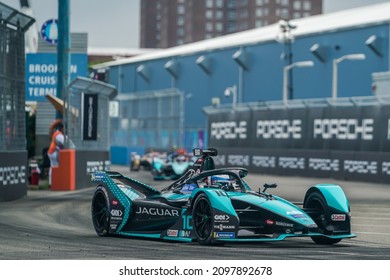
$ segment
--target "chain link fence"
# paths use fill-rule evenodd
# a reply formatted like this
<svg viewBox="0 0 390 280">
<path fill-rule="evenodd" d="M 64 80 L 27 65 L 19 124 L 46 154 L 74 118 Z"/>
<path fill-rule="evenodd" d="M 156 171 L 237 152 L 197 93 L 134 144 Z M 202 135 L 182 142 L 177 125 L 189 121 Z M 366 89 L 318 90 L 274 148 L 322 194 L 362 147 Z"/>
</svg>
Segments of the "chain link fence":
<svg viewBox="0 0 390 280">
<path fill-rule="evenodd" d="M 17 12 L 13 9 L 1 3 L 0 4 L 0 150 L 26 150 L 25 113 L 25 96 L 24 67 L 25 63 L 24 40 L 24 33 L 34 21 L 33 19 Z"/>
<path fill-rule="evenodd" d="M 184 93 L 176 89 L 165 89 L 165 90 L 142 92 L 135 94 L 121 94 L 115 99 L 118 104 L 118 112 L 117 116 L 111 118 L 111 146 L 141 147 L 169 149 L 173 146 L 182 147 L 183 143 L 184 119 L 184 107 L 183 109 Z"/>
</svg>

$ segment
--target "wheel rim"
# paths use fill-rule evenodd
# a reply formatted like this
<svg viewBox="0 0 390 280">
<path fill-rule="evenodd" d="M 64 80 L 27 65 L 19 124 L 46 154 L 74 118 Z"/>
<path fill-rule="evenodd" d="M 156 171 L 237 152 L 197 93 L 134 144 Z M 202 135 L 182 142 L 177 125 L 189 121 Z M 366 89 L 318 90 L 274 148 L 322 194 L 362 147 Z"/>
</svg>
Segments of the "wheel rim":
<svg viewBox="0 0 390 280">
<path fill-rule="evenodd" d="M 204 240 L 208 238 L 211 232 L 212 221 L 211 212 L 211 208 L 207 200 L 205 199 L 201 199 L 198 203 L 195 210 L 195 214 L 193 218 L 194 220 L 195 225 L 195 229 L 199 238 L 202 240 Z"/>
<path fill-rule="evenodd" d="M 108 211 L 105 198 L 100 192 L 95 198 L 93 208 L 93 218 L 94 224 L 97 230 L 99 231 L 103 231 L 105 227 L 108 215 Z"/>
</svg>

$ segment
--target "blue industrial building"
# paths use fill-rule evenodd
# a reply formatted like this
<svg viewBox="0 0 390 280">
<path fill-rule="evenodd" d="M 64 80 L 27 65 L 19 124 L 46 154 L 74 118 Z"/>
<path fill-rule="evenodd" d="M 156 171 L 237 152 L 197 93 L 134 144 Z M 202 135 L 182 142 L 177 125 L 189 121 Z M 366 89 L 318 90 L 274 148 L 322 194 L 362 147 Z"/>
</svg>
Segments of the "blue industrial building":
<svg viewBox="0 0 390 280">
<path fill-rule="evenodd" d="M 206 106 L 231 103 L 233 99 L 224 97 L 225 88 L 236 86 L 238 103 L 283 100 L 283 70 L 286 65 L 284 59 L 286 44 L 277 40 L 281 35 L 280 23 L 268 26 L 163 50 L 100 65 L 98 67 L 108 69 L 109 83 L 115 85 L 122 96 L 126 94 L 134 95 L 169 89 L 174 89 L 182 93 L 183 97 L 181 104 L 184 110 L 184 135 L 189 131 L 197 131 L 207 135 L 205 114 L 202 109 Z M 305 99 L 328 98 L 332 97 L 333 66 L 334 60 L 350 54 L 364 54 L 365 60 L 354 61 L 346 59 L 338 65 L 338 82 L 337 89 L 338 97 L 367 96 L 373 95 L 371 87 L 372 83 L 372 73 L 389 71 L 390 58 L 389 54 L 390 14 L 390 2 L 295 20 L 292 24 L 297 27 L 290 31 L 294 38 L 291 44 L 292 62 L 310 61 L 314 63 L 313 67 L 291 69 L 293 85 L 293 99 Z M 136 148 L 131 144 L 119 147 L 114 143 L 111 150 L 113 163 L 124 163 L 123 155 Z M 189 148 L 193 141 L 187 139 L 180 143 Z M 137 149 L 148 148 L 137 144 Z"/>
</svg>

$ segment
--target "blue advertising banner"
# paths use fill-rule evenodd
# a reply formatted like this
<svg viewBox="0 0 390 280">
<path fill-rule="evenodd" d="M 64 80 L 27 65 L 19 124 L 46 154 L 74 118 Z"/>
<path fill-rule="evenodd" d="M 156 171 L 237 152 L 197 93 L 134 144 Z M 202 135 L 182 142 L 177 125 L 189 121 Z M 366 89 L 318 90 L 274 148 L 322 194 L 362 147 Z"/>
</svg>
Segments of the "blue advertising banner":
<svg viewBox="0 0 390 280">
<path fill-rule="evenodd" d="M 26 101 L 46 101 L 45 96 L 49 94 L 54 96 L 58 96 L 57 91 L 57 54 L 53 53 L 35 53 L 26 55 L 25 78 L 25 89 Z M 71 81 L 78 76 L 87 77 L 88 59 L 87 54 L 71 54 L 69 71 L 70 75 L 70 81 Z"/>
</svg>

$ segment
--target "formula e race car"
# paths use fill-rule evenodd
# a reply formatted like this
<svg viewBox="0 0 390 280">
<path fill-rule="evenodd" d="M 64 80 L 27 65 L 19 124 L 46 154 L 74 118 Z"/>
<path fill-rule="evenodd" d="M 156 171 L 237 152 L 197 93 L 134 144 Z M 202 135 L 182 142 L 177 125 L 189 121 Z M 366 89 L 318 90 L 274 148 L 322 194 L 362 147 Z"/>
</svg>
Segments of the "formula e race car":
<svg viewBox="0 0 390 280">
<path fill-rule="evenodd" d="M 99 236 L 110 236 L 115 235 L 191 242 L 196 240 L 203 245 L 215 243 L 277 241 L 290 237 L 309 237 L 317 244 L 334 244 L 345 238 L 351 238 L 357 236 L 351 232 L 349 203 L 342 189 L 338 185 L 322 184 L 312 186 L 307 192 L 302 203 L 296 204 L 266 192 L 271 188 L 275 188 L 277 184 L 264 184 L 264 190 L 253 190 L 243 179 L 249 172 L 243 168 L 227 168 L 215 169 L 213 158 L 218 152 L 214 149 L 201 150 L 194 148 L 194 154 L 198 159 L 185 175 L 160 191 L 148 185 L 116 172 L 96 172 L 91 174 L 92 181 L 98 184 L 92 199 L 92 219 L 95 230 Z"/>
<path fill-rule="evenodd" d="M 153 158 L 151 170 L 154 180 L 164 180 L 169 179 L 173 180 L 177 179 L 183 175 L 187 171 L 191 164 L 189 155 L 184 154 L 178 154 L 174 155 L 160 155 Z"/>
</svg>

